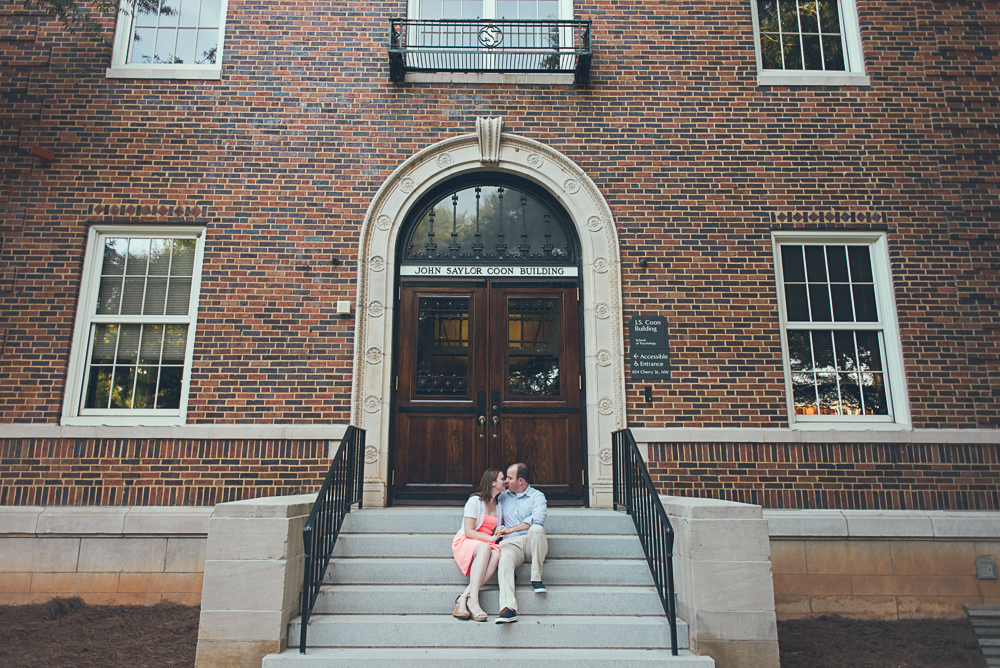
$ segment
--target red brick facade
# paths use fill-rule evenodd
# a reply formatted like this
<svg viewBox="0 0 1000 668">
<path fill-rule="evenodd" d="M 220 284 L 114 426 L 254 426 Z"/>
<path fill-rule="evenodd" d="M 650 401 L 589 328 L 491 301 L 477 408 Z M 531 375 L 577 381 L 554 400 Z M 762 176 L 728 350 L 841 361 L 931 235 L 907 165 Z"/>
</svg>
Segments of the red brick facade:
<svg viewBox="0 0 1000 668">
<path fill-rule="evenodd" d="M 179 440 L 85 440 L 20 439 L 0 441 L 0 477 L 0 505 L 109 505 L 114 506 L 209 505 L 242 499 L 316 492 L 329 466 L 327 441 Z"/>
<path fill-rule="evenodd" d="M 847 509 L 866 510 L 1000 510 L 1000 490 L 997 485 L 1000 469 L 996 446 L 967 445 L 863 444 L 832 443 L 822 444 L 686 444 L 655 444 L 650 447 L 650 475 L 656 485 L 666 494 L 705 498 L 717 498 L 760 505 L 767 508 Z"/>
<path fill-rule="evenodd" d="M 663 313 L 670 323 L 671 381 L 625 383 L 628 427 L 788 427 L 771 232 L 778 229 L 886 231 L 913 428 L 996 429 L 1000 426 L 1000 141 L 997 100 L 1000 3 L 857 1 L 869 86 L 758 86 L 750 0 L 667 3 L 575 1 L 574 16 L 594 21 L 594 65 L 589 85 L 390 83 L 386 56 L 389 17 L 406 16 L 405 1 L 286 2 L 229 0 L 222 81 L 106 79 L 111 49 L 7 2 L 0 10 L 0 423 L 59 423 L 89 224 L 104 222 L 147 225 L 202 224 L 207 232 L 187 422 L 191 424 L 349 423 L 355 321 L 335 315 L 336 301 L 354 299 L 360 227 L 372 196 L 397 166 L 416 151 L 450 136 L 472 132 L 476 116 L 503 116 L 505 130 L 548 144 L 578 163 L 610 204 L 621 245 L 624 320 L 645 312 Z M 670 492 L 718 495 L 772 507 L 997 508 L 997 445 L 892 448 L 896 446 L 732 446 L 716 459 L 688 444 L 654 448 L 653 477 Z M 0 468 L 0 504 L 197 504 L 310 489 L 321 467 L 322 443 L 215 443 L 217 457 L 188 442 L 111 443 L 7 439 Z M 885 465 L 905 480 L 897 486 L 868 474 Z M 56 152 L 51 165 L 29 155 L 34 143 Z M 822 461 L 849 467 L 828 481 Z M 286 458 L 305 470 L 285 478 Z M 642 397 L 645 385 L 653 385 L 653 403 Z"/>
</svg>

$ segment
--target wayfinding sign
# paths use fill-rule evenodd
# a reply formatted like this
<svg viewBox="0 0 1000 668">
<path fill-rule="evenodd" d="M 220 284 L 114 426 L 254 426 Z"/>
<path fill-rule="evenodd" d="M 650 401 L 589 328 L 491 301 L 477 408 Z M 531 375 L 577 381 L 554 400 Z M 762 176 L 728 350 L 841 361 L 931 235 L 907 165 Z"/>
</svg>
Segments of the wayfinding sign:
<svg viewBox="0 0 1000 668">
<path fill-rule="evenodd" d="M 665 317 L 641 315 L 632 318 L 630 322 L 630 370 L 632 379 L 670 379 L 670 367 L 667 322 Z"/>
</svg>

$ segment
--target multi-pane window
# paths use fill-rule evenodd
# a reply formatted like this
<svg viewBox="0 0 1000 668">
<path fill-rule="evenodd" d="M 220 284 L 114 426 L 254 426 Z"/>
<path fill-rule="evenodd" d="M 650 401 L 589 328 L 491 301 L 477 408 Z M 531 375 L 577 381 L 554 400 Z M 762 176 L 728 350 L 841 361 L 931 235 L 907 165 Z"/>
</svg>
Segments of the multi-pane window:
<svg viewBox="0 0 1000 668">
<path fill-rule="evenodd" d="M 177 234 L 137 234 L 110 228 L 102 232 L 95 232 L 84 285 L 73 352 L 75 379 L 67 394 L 66 417 L 109 416 L 182 417 L 186 399 L 196 312 L 201 253 L 200 234 L 187 231 Z"/>
<path fill-rule="evenodd" d="M 220 72 L 225 20 L 226 0 L 136 0 L 123 2 L 119 16 L 112 65 L 108 76 L 127 76 L 130 71 L 135 77 L 141 72 L 147 76 L 197 77 L 200 73 L 208 78 Z"/>
<path fill-rule="evenodd" d="M 761 74 L 794 75 L 801 77 L 854 74 L 863 76 L 864 68 L 861 55 L 860 36 L 854 0 L 751 0 L 757 43 L 758 68 Z"/>
<path fill-rule="evenodd" d="M 419 297 L 418 311 L 416 396 L 448 395 L 463 396 L 468 394 L 470 342 L 470 299 L 466 297 Z"/>
<path fill-rule="evenodd" d="M 561 18 L 569 18 L 569 16 L 560 16 L 560 0 L 420 0 L 413 5 L 417 7 L 417 15 L 413 18 L 426 19 L 496 19 L 519 20 L 555 20 Z"/>
<path fill-rule="evenodd" d="M 509 393 L 513 396 L 560 396 L 559 369 L 559 304 L 556 299 L 544 298 L 510 298 L 508 302 L 508 363 Z"/>
<path fill-rule="evenodd" d="M 842 241 L 826 237 L 813 242 L 808 237 L 776 235 L 785 348 L 785 369 L 789 387 L 791 422 L 828 421 L 905 421 L 905 406 L 898 417 L 903 395 L 898 338 L 888 282 L 888 266 L 884 256 L 884 237 L 879 237 L 874 244 L 870 235 L 845 236 Z"/>
</svg>

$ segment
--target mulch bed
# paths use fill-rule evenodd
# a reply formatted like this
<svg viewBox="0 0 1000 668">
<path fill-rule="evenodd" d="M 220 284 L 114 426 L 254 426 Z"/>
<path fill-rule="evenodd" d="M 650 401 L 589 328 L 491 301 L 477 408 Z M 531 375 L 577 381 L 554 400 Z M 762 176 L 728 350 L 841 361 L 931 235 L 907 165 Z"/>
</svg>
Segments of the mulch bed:
<svg viewBox="0 0 1000 668">
<path fill-rule="evenodd" d="M 0 606 L 0 666 L 7 668 L 140 668 L 193 667 L 195 658 L 200 608 L 164 602 L 153 606 L 90 606 L 79 598 L 54 599 L 46 603 L 18 606 Z"/>
<path fill-rule="evenodd" d="M 976 639 L 968 619 L 916 619 L 877 621 L 828 616 L 778 622 L 778 632 L 781 668 L 986 668 Z"/>
<path fill-rule="evenodd" d="M 163 603 L 153 606 L 88 606 L 79 598 L 53 600 L 43 604 L 0 607 L 0 665 L 4 668 L 145 668 L 193 667 L 195 657 L 200 607 Z M 836 616 L 778 622 L 781 668 L 985 668 L 971 625 L 966 619 L 921 619 L 890 621 L 855 620 Z"/>
</svg>

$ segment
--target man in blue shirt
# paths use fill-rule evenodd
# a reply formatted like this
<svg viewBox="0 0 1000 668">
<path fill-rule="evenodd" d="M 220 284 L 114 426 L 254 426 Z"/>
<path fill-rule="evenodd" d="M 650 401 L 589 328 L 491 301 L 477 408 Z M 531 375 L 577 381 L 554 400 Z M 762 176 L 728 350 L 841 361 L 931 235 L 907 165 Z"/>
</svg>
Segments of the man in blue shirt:
<svg viewBox="0 0 1000 668">
<path fill-rule="evenodd" d="M 507 490 L 498 496 L 498 506 L 502 508 L 501 524 L 496 532 L 501 538 L 501 551 L 498 568 L 501 612 L 495 623 L 509 623 L 517 621 L 514 574 L 514 570 L 525 561 L 531 561 L 531 580 L 534 593 L 545 593 L 546 589 L 541 579 L 543 563 L 547 553 L 547 538 L 542 525 L 548 512 L 545 495 L 529 485 L 529 470 L 525 463 L 515 463 L 508 468 L 506 476 Z"/>
</svg>

